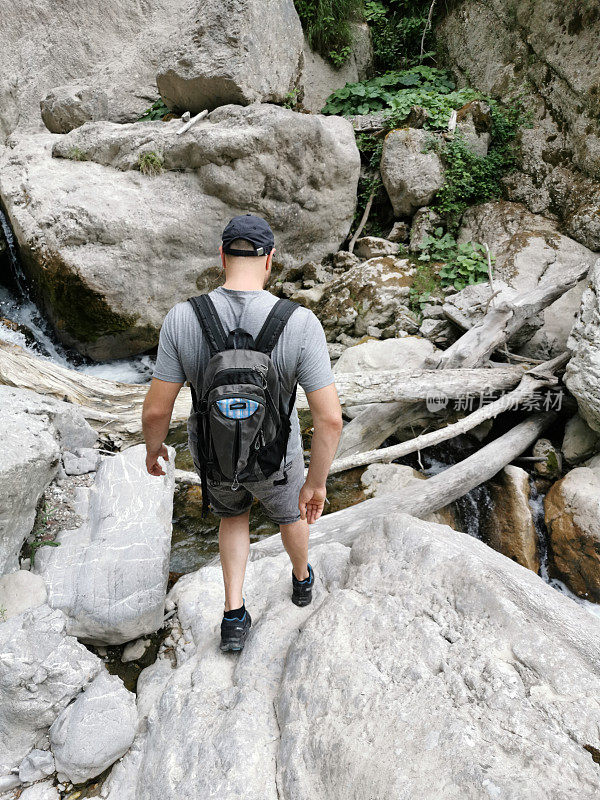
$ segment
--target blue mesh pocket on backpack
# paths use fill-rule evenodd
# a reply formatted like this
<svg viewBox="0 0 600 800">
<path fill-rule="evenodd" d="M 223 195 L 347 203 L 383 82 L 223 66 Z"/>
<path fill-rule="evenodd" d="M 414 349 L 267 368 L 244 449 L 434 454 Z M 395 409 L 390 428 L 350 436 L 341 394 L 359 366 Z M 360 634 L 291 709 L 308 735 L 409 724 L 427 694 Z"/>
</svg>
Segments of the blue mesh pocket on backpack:
<svg viewBox="0 0 600 800">
<path fill-rule="evenodd" d="M 259 403 L 250 399 L 242 398 L 228 398 L 217 400 L 216 402 L 220 411 L 226 418 L 233 419 L 247 419 L 255 413 L 259 407 Z"/>
</svg>

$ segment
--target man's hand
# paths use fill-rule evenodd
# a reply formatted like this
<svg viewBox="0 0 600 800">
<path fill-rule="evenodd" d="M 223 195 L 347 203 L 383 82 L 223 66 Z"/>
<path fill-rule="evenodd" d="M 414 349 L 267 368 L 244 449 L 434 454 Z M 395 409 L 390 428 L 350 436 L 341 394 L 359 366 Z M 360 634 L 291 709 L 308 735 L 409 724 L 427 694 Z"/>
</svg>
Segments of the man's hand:
<svg viewBox="0 0 600 800">
<path fill-rule="evenodd" d="M 158 462 L 158 458 L 162 458 L 166 461 L 169 461 L 168 450 L 166 446 L 163 443 L 157 453 L 147 452 L 146 459 L 146 466 L 148 473 L 154 476 L 162 476 L 166 474 Z"/>
<path fill-rule="evenodd" d="M 326 486 L 314 487 L 306 482 L 300 491 L 299 498 L 299 509 L 301 514 L 301 518 L 307 520 L 309 525 L 317 521 L 322 514 L 326 497 Z"/>
</svg>

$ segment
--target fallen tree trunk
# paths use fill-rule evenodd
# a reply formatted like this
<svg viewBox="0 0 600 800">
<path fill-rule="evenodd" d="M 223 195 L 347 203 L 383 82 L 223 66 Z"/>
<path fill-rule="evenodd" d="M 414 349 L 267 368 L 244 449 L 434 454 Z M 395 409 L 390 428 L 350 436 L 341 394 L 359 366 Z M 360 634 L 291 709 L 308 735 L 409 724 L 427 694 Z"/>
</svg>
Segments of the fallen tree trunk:
<svg viewBox="0 0 600 800">
<path fill-rule="evenodd" d="M 427 365 L 439 368 L 451 369 L 479 366 L 487 360 L 494 351 L 505 344 L 525 323 L 551 304 L 585 277 L 590 265 L 585 263 L 555 283 L 543 283 L 537 287 L 517 295 L 511 300 L 503 300 L 490 309 L 483 318 L 472 327 L 451 346 Z"/>
<path fill-rule="evenodd" d="M 336 541 L 349 546 L 363 529 L 365 520 L 388 517 L 392 514 L 404 513 L 423 518 L 463 496 L 476 487 L 490 479 L 532 445 L 540 435 L 557 417 L 556 412 L 545 412 L 532 415 L 509 431 L 464 460 L 425 481 L 420 481 L 411 488 L 404 488 L 401 493 L 393 493 L 367 500 L 345 509 L 325 516 L 311 526 L 311 542 Z M 279 534 L 253 545 L 250 556 L 252 560 L 282 552 L 283 548 Z"/>
<path fill-rule="evenodd" d="M 570 357 L 570 353 L 565 353 L 532 369 L 524 375 L 518 387 L 494 401 L 483 406 L 457 422 L 390 447 L 370 450 L 334 460 L 328 474 L 336 474 L 360 466 L 376 463 L 389 463 L 398 458 L 437 444 L 469 431 L 488 420 L 534 396 L 538 389 L 556 384 L 558 380 L 552 373 L 567 363 Z"/>
</svg>

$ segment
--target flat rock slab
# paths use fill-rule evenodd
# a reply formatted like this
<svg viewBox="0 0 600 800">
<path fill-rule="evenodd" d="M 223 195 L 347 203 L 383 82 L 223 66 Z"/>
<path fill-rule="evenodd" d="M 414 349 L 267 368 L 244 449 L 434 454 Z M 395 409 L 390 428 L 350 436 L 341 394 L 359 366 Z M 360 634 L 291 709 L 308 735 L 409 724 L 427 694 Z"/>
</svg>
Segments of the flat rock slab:
<svg viewBox="0 0 600 800">
<path fill-rule="evenodd" d="M 35 571 L 42 575 L 48 587 L 48 601 L 51 606 L 63 610 L 68 618 L 68 632 L 86 641 L 101 644 L 119 644 L 155 631 L 162 625 L 170 555 L 174 482 L 174 451 L 170 449 L 170 461 L 165 464 L 166 476 L 150 477 L 145 468 L 145 446 L 139 445 L 103 460 L 92 487 L 81 491 L 78 512 L 86 521 L 79 529 L 60 532 L 57 537 L 60 547 L 42 548 L 36 555 Z"/>
<path fill-rule="evenodd" d="M 181 629 L 176 635 L 176 669 L 159 670 L 156 664 L 141 676 L 139 704 L 147 718 L 129 752 L 115 767 L 102 793 L 110 800 L 180 798 L 183 785 L 187 797 L 254 800 L 365 799 L 481 800 L 527 796 L 528 800 L 593 800 L 600 790 L 600 774 L 588 748 L 600 749 L 600 711 L 594 698 L 600 689 L 600 621 L 527 570 L 467 535 L 401 514 L 380 524 L 366 519 L 351 549 L 337 542 L 315 543 L 310 552 L 316 575 L 314 605 L 299 610 L 290 601 L 290 571 L 288 557 L 255 548 L 247 571 L 245 594 L 254 627 L 241 656 L 219 653 L 218 628 L 223 607 L 220 567 L 211 565 L 181 579 L 172 590 Z"/>
</svg>

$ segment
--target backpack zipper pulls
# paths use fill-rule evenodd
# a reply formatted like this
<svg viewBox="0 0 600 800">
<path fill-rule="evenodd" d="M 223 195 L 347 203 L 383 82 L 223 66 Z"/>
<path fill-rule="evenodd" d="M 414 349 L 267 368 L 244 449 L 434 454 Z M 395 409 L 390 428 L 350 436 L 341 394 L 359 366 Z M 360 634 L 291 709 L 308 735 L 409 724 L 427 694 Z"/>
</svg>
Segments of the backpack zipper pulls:
<svg viewBox="0 0 600 800">
<path fill-rule="evenodd" d="M 233 481 L 231 485 L 232 492 L 233 491 L 237 491 L 239 487 L 238 475 L 237 472 L 234 475 Z"/>
<path fill-rule="evenodd" d="M 259 374 L 262 380 L 262 387 L 265 388 L 267 387 L 267 382 L 266 375 L 269 367 L 264 367 L 261 365 L 254 365 L 253 370 Z"/>
</svg>

